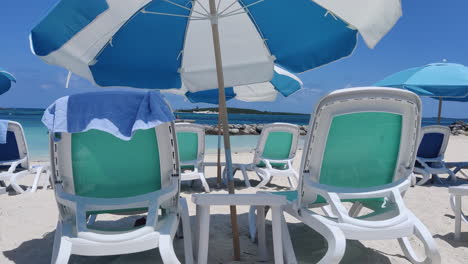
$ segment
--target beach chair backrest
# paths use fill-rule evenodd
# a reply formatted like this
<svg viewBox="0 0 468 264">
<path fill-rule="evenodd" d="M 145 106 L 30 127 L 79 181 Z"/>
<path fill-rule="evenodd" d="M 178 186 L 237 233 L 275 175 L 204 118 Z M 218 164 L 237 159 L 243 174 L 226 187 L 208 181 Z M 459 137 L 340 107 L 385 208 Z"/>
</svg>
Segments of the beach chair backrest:
<svg viewBox="0 0 468 264">
<path fill-rule="evenodd" d="M 7 131 L 6 144 L 0 144 L 0 161 L 4 162 L 13 161 L 25 158 L 28 158 L 23 162 L 21 163 L 20 167 L 25 169 L 29 169 L 29 162 L 28 151 L 25 137 L 23 129 L 21 125 L 17 122 L 12 121 L 8 121 L 8 127 Z"/>
<path fill-rule="evenodd" d="M 426 126 L 421 129 L 422 138 L 418 149 L 417 156 L 423 158 L 436 158 L 441 156 L 445 153 L 448 143 L 451 132 L 449 128 L 445 126 L 435 125 L 431 126 Z"/>
<path fill-rule="evenodd" d="M 355 189 L 375 187 L 385 185 L 409 176 L 413 169 L 421 120 L 421 104 L 418 96 L 405 90 L 385 88 L 355 88 L 335 91 L 322 99 L 317 106 L 312 119 L 301 166 L 301 177 L 309 177 L 313 182 L 336 187 L 342 187 Z M 314 201 L 316 196 L 303 189 L 304 196 L 302 202 L 310 203 Z M 305 187 L 301 178 L 300 183 Z"/>
<path fill-rule="evenodd" d="M 131 139 L 127 141 L 118 138 L 108 133 L 97 130 L 91 130 L 79 133 L 62 133 L 56 137 L 53 146 L 54 170 L 54 178 L 62 182 L 64 191 L 80 196 L 98 198 L 120 198 L 136 196 L 156 191 L 170 184 L 173 175 L 178 175 L 178 159 L 174 128 L 172 123 L 165 123 L 154 128 L 143 130 L 137 130 Z"/>
<path fill-rule="evenodd" d="M 197 166 L 199 162 L 203 162 L 205 147 L 205 130 L 203 126 L 195 124 L 187 123 L 176 123 L 176 130 L 177 138 L 179 149 L 179 154 L 180 162 L 182 166 L 186 165 L 190 165 Z"/>
<path fill-rule="evenodd" d="M 257 144 L 254 161 L 255 164 L 259 163 L 261 159 L 279 160 L 283 160 L 290 159 L 294 158 L 296 153 L 299 135 L 299 127 L 296 125 L 285 123 L 273 123 L 264 126 L 261 134 Z"/>
</svg>

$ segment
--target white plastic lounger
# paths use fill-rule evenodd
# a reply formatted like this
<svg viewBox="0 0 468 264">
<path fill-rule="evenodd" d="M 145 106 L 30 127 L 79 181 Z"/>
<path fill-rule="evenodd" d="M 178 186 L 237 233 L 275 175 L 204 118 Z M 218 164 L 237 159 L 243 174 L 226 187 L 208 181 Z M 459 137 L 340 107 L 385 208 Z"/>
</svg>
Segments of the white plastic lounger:
<svg viewBox="0 0 468 264">
<path fill-rule="evenodd" d="M 24 132 L 22 127 L 18 122 L 8 121 L 7 140 L 5 144 L 0 144 L 0 194 L 6 192 L 7 182 L 14 189 L 16 193 L 35 192 L 37 189 L 38 185 L 42 185 L 44 189 L 48 186 L 50 177 L 49 166 L 31 166 L 29 162 L 29 156 Z M 32 186 L 25 190 L 18 184 L 19 180 L 30 174 L 35 174 L 34 180 Z"/>
<path fill-rule="evenodd" d="M 200 180 L 206 192 L 210 192 L 210 189 L 204 175 L 204 162 L 205 140 L 205 130 L 203 126 L 195 124 L 185 123 L 176 123 L 176 129 L 179 151 L 180 163 L 182 172 L 181 175 L 181 181 L 187 181 Z"/>
<path fill-rule="evenodd" d="M 254 158 L 251 164 L 233 164 L 233 176 L 237 170 L 241 170 L 246 186 L 251 187 L 247 173 L 247 171 L 255 171 L 262 181 L 255 187 L 259 188 L 264 186 L 270 182 L 273 176 L 288 177 L 291 188 L 296 188 L 297 185 L 298 175 L 292 165 L 293 161 L 295 157 L 298 144 L 299 132 L 299 127 L 296 125 L 285 123 L 272 123 L 264 126 L 256 147 Z M 226 170 L 224 170 L 223 174 L 226 179 Z"/>
<path fill-rule="evenodd" d="M 468 185 L 460 185 L 462 186 L 449 187 L 450 198 L 450 202 L 452 210 L 454 211 L 455 219 L 455 230 L 454 234 L 455 240 L 460 240 L 461 238 L 461 223 L 462 221 L 466 223 L 468 223 L 468 216 L 465 215 L 462 210 L 462 199 L 460 199 L 464 196 L 468 196 Z"/>
<path fill-rule="evenodd" d="M 55 235 L 52 259 L 52 263 L 67 263 L 71 254 L 90 256 L 117 255 L 144 251 L 158 247 L 164 263 L 180 263 L 173 249 L 173 240 L 181 220 L 183 228 L 185 256 L 185 263 L 189 264 L 193 263 L 190 224 L 186 200 L 179 196 L 180 181 L 179 172 L 179 164 L 174 123 L 163 123 L 155 128 L 137 131 L 129 141 L 122 140 L 111 134 L 97 130 L 78 133 L 61 133 L 51 140 L 51 157 L 53 161 L 53 178 L 55 185 L 55 192 L 59 210 L 59 218 Z M 103 213 L 133 215 L 147 212 L 146 225 L 127 230 L 116 229 L 106 225 L 105 230 L 94 225 L 94 216 Z"/>
<path fill-rule="evenodd" d="M 456 174 L 446 167 L 444 160 L 444 156 L 448 143 L 451 132 L 449 128 L 444 126 L 435 125 L 433 126 L 427 126 L 422 128 L 422 138 L 418 149 L 414 171 L 415 174 L 422 175 L 422 179 L 415 184 L 422 185 L 431 179 L 431 175 L 438 180 L 438 174 L 448 174 L 452 182 L 456 182 Z"/>
<path fill-rule="evenodd" d="M 400 89 L 370 87 L 338 90 L 325 97 L 320 101 L 310 122 L 310 131 L 307 138 L 301 165 L 299 186 L 297 191 L 276 192 L 272 194 L 285 195 L 289 201 L 284 211 L 296 218 L 325 237 L 329 249 L 319 263 L 339 263 L 344 253 L 347 240 L 377 240 L 398 239 L 404 254 L 413 263 L 440 263 L 441 259 L 437 246 L 429 231 L 423 224 L 404 204 L 403 196 L 410 184 L 420 130 L 421 116 L 421 102 L 416 94 Z M 407 238 L 413 234 L 420 239 L 425 248 L 425 256 L 421 257 L 415 253 Z M 296 263 L 292 245 L 287 235 L 283 235 L 283 250 L 289 263 Z M 255 207 L 250 210 L 251 235 L 256 235 L 256 222 L 264 221 L 263 213 L 255 220 Z M 320 208 L 325 212 L 321 215 L 310 208 Z M 344 201 L 352 204 L 349 212 L 344 205 Z M 283 234 L 288 234 L 285 221 L 283 227 Z"/>
</svg>

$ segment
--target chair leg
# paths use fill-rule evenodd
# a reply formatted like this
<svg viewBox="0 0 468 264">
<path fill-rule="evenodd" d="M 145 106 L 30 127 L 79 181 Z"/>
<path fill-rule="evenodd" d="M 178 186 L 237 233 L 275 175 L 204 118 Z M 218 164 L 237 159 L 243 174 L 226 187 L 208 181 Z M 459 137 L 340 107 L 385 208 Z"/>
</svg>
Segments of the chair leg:
<svg viewBox="0 0 468 264">
<path fill-rule="evenodd" d="M 180 205 L 181 209 L 180 212 L 181 216 L 182 228 L 184 240 L 184 242 L 185 264 L 193 264 L 193 252 L 192 239 L 191 235 L 192 235 L 191 229 L 190 216 L 189 217 L 187 202 L 185 198 L 181 198 L 180 201 Z"/>
<path fill-rule="evenodd" d="M 419 182 L 416 182 L 416 185 L 421 186 L 423 185 L 430 180 L 431 180 L 431 175 L 429 173 L 425 173 L 420 175 L 423 177 Z M 416 179 L 416 176 L 415 177 Z"/>
<path fill-rule="evenodd" d="M 204 175 L 204 173 L 199 173 L 199 176 L 203 186 L 205 190 L 205 192 L 209 193 L 210 191 L 209 185 L 208 184 Z"/>
<path fill-rule="evenodd" d="M 457 181 L 457 177 L 456 176 L 451 170 L 447 169 L 447 174 L 448 172 L 450 180 L 453 184 L 454 183 Z"/>
<path fill-rule="evenodd" d="M 271 174 L 269 172 L 265 171 L 261 177 L 263 177 L 262 181 L 256 186 L 255 187 L 255 188 L 259 188 L 263 187 L 267 184 L 268 184 L 271 179 Z M 260 174 L 259 175 L 260 177 Z"/>
<path fill-rule="evenodd" d="M 326 225 L 319 219 L 323 216 L 315 215 L 305 215 L 302 217 L 295 216 L 300 219 L 307 225 L 316 231 L 324 237 L 327 241 L 328 249 L 325 255 L 318 263 L 320 264 L 339 263 L 344 255 L 346 246 L 346 240 L 344 235 L 342 231 L 337 227 Z"/>
<path fill-rule="evenodd" d="M 24 193 L 25 191 L 23 188 L 22 189 L 16 181 L 24 177 L 28 174 L 28 171 L 23 171 L 18 173 L 17 173 L 13 175 L 10 179 L 10 184 L 14 190 L 18 193 Z"/>
<path fill-rule="evenodd" d="M 423 264 L 436 264 L 441 263 L 441 257 L 437 245 L 429 231 L 420 220 L 410 213 L 414 223 L 414 233 L 424 245 L 425 251 L 425 257 L 424 259 L 416 255 L 416 254 L 407 237 L 399 238 L 398 241 L 405 255 L 412 263 Z"/>
<path fill-rule="evenodd" d="M 177 257 L 174 250 L 173 245 L 173 240 L 170 234 L 166 233 L 161 233 L 159 239 L 159 250 L 163 263 L 169 263 L 180 264 L 180 262 Z"/>
<path fill-rule="evenodd" d="M 241 170 L 243 175 L 244 181 L 247 187 L 251 187 L 251 186 L 248 176 L 247 171 L 244 165 L 243 167 L 242 165 Z"/>
<path fill-rule="evenodd" d="M 292 189 L 296 189 L 297 187 L 297 182 L 298 182 L 296 174 L 295 176 L 295 171 L 293 174 L 289 175 L 288 174 L 288 179 L 290 186 Z"/>
<path fill-rule="evenodd" d="M 62 223 L 58 222 L 54 237 L 53 251 L 52 253 L 51 264 L 67 264 L 70 257 L 72 248 L 72 243 L 64 238 L 62 236 Z"/>
</svg>

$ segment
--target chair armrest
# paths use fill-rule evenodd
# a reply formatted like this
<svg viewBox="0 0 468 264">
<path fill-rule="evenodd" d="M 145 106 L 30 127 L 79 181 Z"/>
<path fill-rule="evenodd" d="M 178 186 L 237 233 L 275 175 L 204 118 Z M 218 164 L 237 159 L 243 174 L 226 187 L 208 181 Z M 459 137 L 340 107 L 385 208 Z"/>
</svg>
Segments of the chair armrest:
<svg viewBox="0 0 468 264">
<path fill-rule="evenodd" d="M 331 207 L 332 211 L 338 218 L 339 222 L 352 224 L 358 226 L 373 228 L 378 228 L 390 226 L 400 222 L 406 218 L 406 210 L 401 193 L 408 189 L 410 186 L 410 182 L 409 178 L 404 178 L 391 184 L 386 185 L 373 188 L 364 188 L 360 189 L 352 188 L 329 186 L 313 182 L 309 177 L 303 179 L 309 190 L 325 198 Z M 389 219 L 377 221 L 369 221 L 358 219 L 351 217 L 341 201 L 343 199 L 368 199 L 370 198 L 380 198 L 391 199 L 396 205 L 400 213 L 395 217 Z"/>
<path fill-rule="evenodd" d="M 441 155 L 440 157 L 434 158 L 426 158 L 416 157 L 416 160 L 419 162 L 424 165 L 425 163 L 430 162 L 443 162 L 443 158 Z"/>
<path fill-rule="evenodd" d="M 271 163 L 284 163 L 288 164 L 288 168 L 291 168 L 292 166 L 292 161 L 293 159 L 275 160 L 270 159 L 260 158 L 260 161 L 264 162 L 267 168 L 269 169 L 273 169 L 273 166 L 272 168 Z"/>
<path fill-rule="evenodd" d="M 10 161 L 0 163 L 0 165 L 10 165 L 9 169 L 8 169 L 7 173 L 13 173 L 20 164 L 27 161 L 27 157 L 25 157 L 22 159 L 16 160 L 12 162 Z"/>
<path fill-rule="evenodd" d="M 143 195 L 123 198 L 92 198 L 74 195 L 64 192 L 62 187 L 60 184 L 56 185 L 56 198 L 58 203 L 67 207 L 71 208 L 75 211 L 77 232 L 79 237 L 102 242 L 117 241 L 121 240 L 122 236 L 114 235 L 110 231 L 106 234 L 90 232 L 87 226 L 86 211 L 112 210 L 129 209 L 135 208 L 148 207 L 148 213 L 145 227 L 126 233 L 125 237 L 137 237 L 148 231 L 153 229 L 156 225 L 158 220 L 158 210 L 160 205 L 176 196 L 178 192 L 178 187 L 177 183 L 174 183 L 163 189 Z"/>
</svg>

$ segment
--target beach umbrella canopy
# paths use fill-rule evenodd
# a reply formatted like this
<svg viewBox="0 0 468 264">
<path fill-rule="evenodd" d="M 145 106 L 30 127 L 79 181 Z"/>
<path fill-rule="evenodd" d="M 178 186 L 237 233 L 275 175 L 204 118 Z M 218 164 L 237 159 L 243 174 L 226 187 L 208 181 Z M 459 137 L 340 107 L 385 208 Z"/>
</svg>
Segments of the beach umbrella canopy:
<svg viewBox="0 0 468 264">
<path fill-rule="evenodd" d="M 294 73 L 306 71 L 350 55 L 357 43 L 358 31 L 368 46 L 372 48 L 393 26 L 401 15 L 401 0 L 297 0 L 293 1 L 273 0 L 61 0 L 32 31 L 30 36 L 32 51 L 47 63 L 61 66 L 101 86 L 125 86 L 150 89 L 164 89 L 185 87 L 191 92 L 219 88 L 219 110 L 224 132 L 228 130 L 225 92 L 224 88 L 270 81 L 274 74 L 274 63 Z M 233 192 L 231 159 L 229 135 L 224 133 L 226 166 L 229 183 L 229 193 Z M 235 259 L 239 259 L 238 236 L 235 231 L 236 227 L 235 207 L 231 207 L 231 217 L 234 231 Z"/>
<path fill-rule="evenodd" d="M 284 98 L 292 95 L 303 87 L 302 81 L 295 75 L 275 65 L 273 79 L 267 82 L 231 87 L 226 87 L 225 90 L 226 101 L 233 99 L 246 102 L 270 102 L 275 100 L 280 93 Z M 213 89 L 194 92 L 190 92 L 184 87 L 181 89 L 172 89 L 164 91 L 165 92 L 176 94 L 184 96 L 192 103 L 200 103 L 219 104 L 219 89 Z"/>
<path fill-rule="evenodd" d="M 451 63 L 433 63 L 424 66 L 412 68 L 393 74 L 378 82 L 374 85 L 379 86 L 401 88 L 409 90 L 421 96 L 425 96 L 439 100 L 438 119 L 438 123 L 440 123 L 442 105 L 442 101 L 449 101 L 468 102 L 468 67 L 461 64 Z"/>
<path fill-rule="evenodd" d="M 13 75 L 6 71 L 0 68 L 0 95 L 3 94 L 8 91 L 11 87 L 12 82 L 15 82 L 16 84 L 16 80 Z"/>
</svg>

